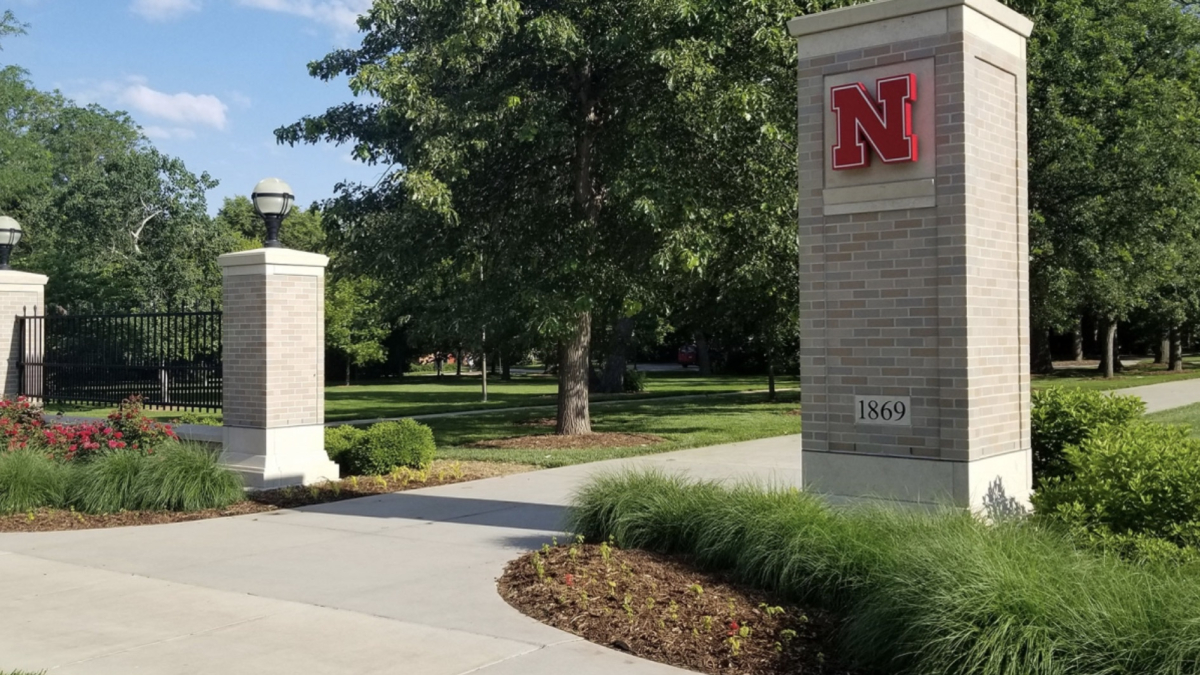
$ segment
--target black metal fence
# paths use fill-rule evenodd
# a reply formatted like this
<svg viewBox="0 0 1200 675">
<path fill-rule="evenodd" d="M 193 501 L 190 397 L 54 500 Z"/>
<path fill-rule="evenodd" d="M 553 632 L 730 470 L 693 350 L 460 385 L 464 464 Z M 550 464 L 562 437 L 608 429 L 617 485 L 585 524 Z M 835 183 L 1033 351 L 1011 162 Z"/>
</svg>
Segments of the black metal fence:
<svg viewBox="0 0 1200 675">
<path fill-rule="evenodd" d="M 18 367 L 20 393 L 44 403 L 105 406 L 117 403 L 132 395 L 140 395 L 148 407 L 203 411 L 218 411 L 222 406 L 221 312 L 213 307 L 206 310 L 132 313 L 48 314 L 17 317 L 21 351 Z"/>
</svg>

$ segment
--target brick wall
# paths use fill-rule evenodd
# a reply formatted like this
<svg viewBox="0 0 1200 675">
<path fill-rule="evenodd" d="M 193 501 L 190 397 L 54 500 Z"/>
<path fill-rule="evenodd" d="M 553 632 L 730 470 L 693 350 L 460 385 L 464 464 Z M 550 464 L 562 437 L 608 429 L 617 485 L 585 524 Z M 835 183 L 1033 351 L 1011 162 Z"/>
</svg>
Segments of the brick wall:
<svg viewBox="0 0 1200 675">
<path fill-rule="evenodd" d="M 239 427 L 272 428 L 323 423 L 324 407 L 324 282 L 321 276 L 276 274 L 245 274 L 225 277 L 223 326 L 224 356 L 224 417 L 226 425 Z"/>
<path fill-rule="evenodd" d="M 970 33 L 951 32 L 941 35 L 802 59 L 799 68 L 799 131 L 803 442 L 805 450 L 887 454 L 964 461 L 1028 448 L 1027 271 L 1025 205 L 1024 60 Z M 822 194 L 826 184 L 826 77 L 840 73 L 933 59 L 935 100 L 922 102 L 921 114 L 936 115 L 936 138 L 922 140 L 921 153 L 936 152 L 936 207 L 826 216 Z M 855 427 L 854 395 L 911 396 L 912 428 Z"/>
</svg>

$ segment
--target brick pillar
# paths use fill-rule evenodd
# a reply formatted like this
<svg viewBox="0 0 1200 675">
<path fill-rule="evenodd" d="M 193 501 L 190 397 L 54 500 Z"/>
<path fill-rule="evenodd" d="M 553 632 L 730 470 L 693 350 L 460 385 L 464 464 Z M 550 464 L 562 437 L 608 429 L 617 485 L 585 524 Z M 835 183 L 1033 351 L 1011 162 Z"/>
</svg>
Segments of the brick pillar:
<svg viewBox="0 0 1200 675">
<path fill-rule="evenodd" d="M 3 370 L 0 379 L 3 383 L 3 396 L 13 398 L 19 394 L 19 374 L 18 363 L 21 359 L 21 352 L 27 346 L 31 347 L 27 356 L 41 357 L 41 344 L 22 344 L 17 317 L 25 315 L 33 315 L 44 310 L 44 290 L 49 278 L 43 275 L 11 270 L 0 270 L 0 324 L 0 342 L 6 355 L 0 365 Z M 41 373 L 31 373 L 36 379 Z M 42 337 L 39 331 L 34 337 Z"/>
<path fill-rule="evenodd" d="M 804 480 L 813 490 L 849 497 L 880 497 L 913 502 L 947 501 L 969 507 L 1019 508 L 1026 504 L 1031 487 L 1029 416 L 1026 94 L 1026 42 L 1032 22 L 993 0 L 884 0 L 795 19 L 788 25 L 799 46 L 799 122 L 803 463 Z M 854 90 L 833 94 L 835 88 L 860 85 L 878 123 L 864 116 L 862 126 L 838 126 L 839 115 L 853 121 Z M 881 79 L 901 88 L 916 79 L 907 131 L 900 98 L 885 92 Z M 854 152 L 833 153 L 845 138 L 862 146 L 868 166 L 856 165 Z M 917 136 L 915 157 L 904 155 L 906 137 Z"/>
<path fill-rule="evenodd" d="M 223 255 L 218 260 L 223 272 L 223 380 L 224 462 L 243 474 L 248 486 L 260 489 L 338 479 L 338 466 L 329 460 L 324 449 L 324 277 L 327 256 L 285 249 L 259 249 Z"/>
</svg>

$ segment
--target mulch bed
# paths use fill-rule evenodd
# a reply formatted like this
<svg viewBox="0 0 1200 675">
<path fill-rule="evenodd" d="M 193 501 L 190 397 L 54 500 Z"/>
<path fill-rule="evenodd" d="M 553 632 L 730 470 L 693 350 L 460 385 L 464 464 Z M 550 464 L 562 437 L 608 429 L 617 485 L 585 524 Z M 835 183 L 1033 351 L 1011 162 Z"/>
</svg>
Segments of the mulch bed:
<svg viewBox="0 0 1200 675">
<path fill-rule="evenodd" d="M 838 628 L 835 620 L 825 613 L 778 602 L 768 594 L 728 582 L 720 576 L 698 571 L 683 559 L 593 545 L 575 544 L 568 546 L 545 547 L 511 562 L 497 584 L 504 599 L 524 614 L 595 643 L 658 662 L 714 675 L 845 675 L 853 673 L 833 659 L 832 637 Z"/>
<path fill-rule="evenodd" d="M 542 434 L 482 441 L 469 445 L 473 448 L 494 449 L 574 450 L 602 448 L 645 447 L 666 441 L 663 437 L 649 434 L 609 433 L 592 433 L 579 435 L 563 436 L 551 434 Z"/>
<path fill-rule="evenodd" d="M 0 516 L 0 532 L 36 532 L 91 529 L 174 523 L 249 514 L 335 502 L 362 497 L 470 481 L 536 470 L 533 466 L 507 463 L 436 460 L 426 471 L 400 469 L 388 476 L 374 477 L 356 477 L 304 487 L 293 487 L 247 493 L 247 500 L 226 508 L 189 512 L 149 511 L 133 511 L 95 515 L 60 509 L 41 509 L 26 513 Z"/>
</svg>

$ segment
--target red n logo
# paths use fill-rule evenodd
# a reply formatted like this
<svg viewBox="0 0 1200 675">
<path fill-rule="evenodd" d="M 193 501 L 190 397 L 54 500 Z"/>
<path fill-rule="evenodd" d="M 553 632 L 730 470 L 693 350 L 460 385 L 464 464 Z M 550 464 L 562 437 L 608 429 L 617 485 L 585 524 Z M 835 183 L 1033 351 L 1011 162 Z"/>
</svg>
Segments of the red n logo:
<svg viewBox="0 0 1200 675">
<path fill-rule="evenodd" d="M 917 100 L 916 74 L 879 79 L 876 85 L 877 102 L 870 97 L 864 85 L 857 83 L 835 87 L 831 91 L 832 108 L 836 119 L 837 144 L 833 147 L 833 169 L 838 170 L 865 167 L 870 165 L 870 152 L 867 147 L 868 142 L 884 163 L 915 162 L 918 158 L 918 139 L 912 129 L 912 103 Z"/>
</svg>

